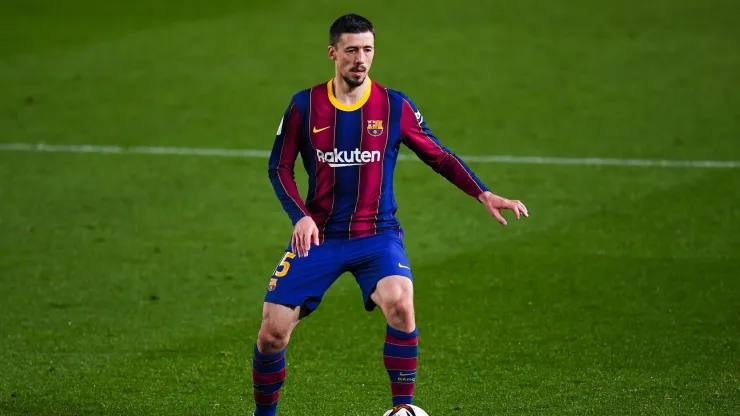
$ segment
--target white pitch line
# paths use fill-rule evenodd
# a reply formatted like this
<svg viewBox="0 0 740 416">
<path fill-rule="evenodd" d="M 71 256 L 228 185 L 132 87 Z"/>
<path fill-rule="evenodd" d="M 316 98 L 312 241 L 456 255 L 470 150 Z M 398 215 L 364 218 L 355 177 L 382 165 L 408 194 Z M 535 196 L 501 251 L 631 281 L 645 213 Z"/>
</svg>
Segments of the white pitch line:
<svg viewBox="0 0 740 416">
<path fill-rule="evenodd" d="M 51 152 L 114 154 L 194 155 L 199 156 L 215 156 L 253 158 L 267 158 L 271 155 L 268 150 L 170 147 L 134 146 L 130 147 L 94 145 L 64 145 L 17 143 L 0 143 L 0 151 Z M 487 163 L 579 165 L 601 166 L 605 165 L 616 166 L 666 167 L 709 168 L 740 168 L 740 161 L 717 161 L 630 159 L 606 158 L 577 158 L 499 155 L 458 155 L 461 159 L 467 162 Z M 414 156 L 400 154 L 399 160 L 413 161 L 418 159 Z"/>
</svg>

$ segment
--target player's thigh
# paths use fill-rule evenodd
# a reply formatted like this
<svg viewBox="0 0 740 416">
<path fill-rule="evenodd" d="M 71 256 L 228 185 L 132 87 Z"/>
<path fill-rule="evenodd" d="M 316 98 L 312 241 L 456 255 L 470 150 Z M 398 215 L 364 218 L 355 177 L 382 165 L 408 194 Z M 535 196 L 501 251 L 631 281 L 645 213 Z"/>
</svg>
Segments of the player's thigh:
<svg viewBox="0 0 740 416">
<path fill-rule="evenodd" d="M 410 264 L 402 240 L 397 234 L 389 232 L 358 241 L 357 248 L 352 251 L 352 266 L 350 270 L 353 274 L 362 291 L 363 299 L 367 311 L 373 310 L 376 305 L 372 295 L 376 292 L 381 281 L 387 281 L 383 286 L 383 294 L 387 295 L 396 292 L 402 291 L 406 295 L 413 295 L 412 288 L 413 279 Z"/>
<path fill-rule="evenodd" d="M 266 303 L 286 306 L 290 308 L 299 308 L 305 316 L 317 308 L 327 290 L 341 274 L 344 266 L 341 262 L 341 245 L 333 242 L 326 242 L 312 248 L 307 257 L 299 257 L 288 248 L 271 276 L 265 297 Z"/>
<path fill-rule="evenodd" d="M 301 311 L 299 307 L 283 305 L 269 302 L 263 303 L 263 309 L 261 330 L 274 335 L 289 335 L 299 322 Z"/>
</svg>

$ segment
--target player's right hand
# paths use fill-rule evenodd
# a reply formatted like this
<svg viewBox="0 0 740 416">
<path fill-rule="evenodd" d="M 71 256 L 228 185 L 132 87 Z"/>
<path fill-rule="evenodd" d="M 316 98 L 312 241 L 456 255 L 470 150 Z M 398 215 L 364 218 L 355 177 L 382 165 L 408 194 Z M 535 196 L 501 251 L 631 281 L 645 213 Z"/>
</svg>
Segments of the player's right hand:
<svg viewBox="0 0 740 416">
<path fill-rule="evenodd" d="M 309 216 L 305 216 L 296 223 L 292 237 L 291 244 L 291 250 L 299 256 L 297 257 L 307 257 L 312 243 L 319 246 L 319 231 L 317 226 L 313 219 Z"/>
</svg>

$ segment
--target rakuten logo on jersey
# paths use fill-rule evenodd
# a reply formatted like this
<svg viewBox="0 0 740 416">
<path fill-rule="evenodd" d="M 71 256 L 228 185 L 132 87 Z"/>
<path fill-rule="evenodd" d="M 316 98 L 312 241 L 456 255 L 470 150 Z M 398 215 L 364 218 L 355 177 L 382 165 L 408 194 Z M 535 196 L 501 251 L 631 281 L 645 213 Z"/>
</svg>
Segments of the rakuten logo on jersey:
<svg viewBox="0 0 740 416">
<path fill-rule="evenodd" d="M 323 163 L 327 163 L 332 167 L 337 167 L 356 166 L 374 162 L 379 162 L 381 158 L 381 154 L 380 151 L 361 151 L 360 149 L 356 149 L 349 151 L 341 151 L 335 148 L 333 151 L 326 152 L 316 149 L 318 161 Z"/>
</svg>

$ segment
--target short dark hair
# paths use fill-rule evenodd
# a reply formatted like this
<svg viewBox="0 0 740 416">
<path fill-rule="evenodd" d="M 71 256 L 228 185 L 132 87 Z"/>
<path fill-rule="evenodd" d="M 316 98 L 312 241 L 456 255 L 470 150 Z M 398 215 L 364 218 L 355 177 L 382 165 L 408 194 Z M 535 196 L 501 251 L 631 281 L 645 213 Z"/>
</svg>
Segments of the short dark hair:
<svg viewBox="0 0 740 416">
<path fill-rule="evenodd" d="M 373 25 L 367 18 L 354 14 L 347 14 L 340 17 L 334 22 L 330 28 L 330 45 L 336 46 L 337 43 L 342 34 L 347 33 L 360 33 L 371 32 L 375 37 L 375 31 Z"/>
</svg>

